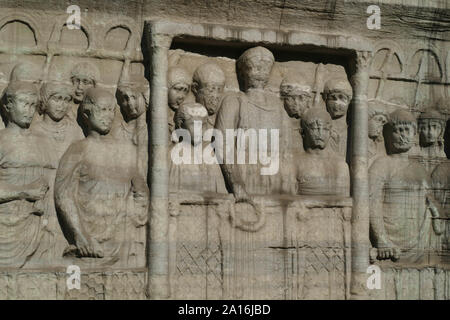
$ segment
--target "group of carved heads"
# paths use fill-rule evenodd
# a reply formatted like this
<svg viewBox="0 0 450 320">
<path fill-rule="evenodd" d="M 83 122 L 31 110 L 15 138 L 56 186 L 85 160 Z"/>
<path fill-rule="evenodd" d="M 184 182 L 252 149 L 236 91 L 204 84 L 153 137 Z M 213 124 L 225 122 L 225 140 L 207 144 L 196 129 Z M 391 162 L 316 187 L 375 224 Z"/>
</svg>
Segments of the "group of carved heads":
<svg viewBox="0 0 450 320">
<path fill-rule="evenodd" d="M 369 106 L 369 112 L 368 135 L 371 140 L 381 142 L 384 135 L 387 154 L 391 154 L 407 152 L 414 146 L 417 133 L 419 138 L 419 147 L 426 148 L 434 146 L 444 147 L 444 135 L 446 127 L 446 121 L 445 117 L 437 108 L 433 106 L 427 109 L 416 118 L 413 113 L 405 109 L 400 108 L 390 113 L 381 105 L 384 104 L 373 101 Z"/>
</svg>

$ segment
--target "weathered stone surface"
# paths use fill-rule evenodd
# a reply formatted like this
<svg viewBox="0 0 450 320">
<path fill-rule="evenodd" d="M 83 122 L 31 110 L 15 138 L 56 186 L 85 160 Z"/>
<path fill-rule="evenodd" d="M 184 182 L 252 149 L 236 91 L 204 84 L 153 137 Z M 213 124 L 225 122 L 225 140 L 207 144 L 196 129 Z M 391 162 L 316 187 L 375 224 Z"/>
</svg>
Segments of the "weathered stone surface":
<svg viewBox="0 0 450 320">
<path fill-rule="evenodd" d="M 4 0 L 0 2 L 0 90 L 0 299 L 450 299 L 450 199 L 450 104 L 450 50 L 449 6 L 443 1 L 380 0 L 381 28 L 369 29 L 367 8 L 374 3 L 365 0 L 313 1 L 180 1 L 78 1 L 81 28 L 71 28 L 67 1 Z M 372 269 L 381 270 L 380 289 L 373 289 L 367 282 Z"/>
</svg>

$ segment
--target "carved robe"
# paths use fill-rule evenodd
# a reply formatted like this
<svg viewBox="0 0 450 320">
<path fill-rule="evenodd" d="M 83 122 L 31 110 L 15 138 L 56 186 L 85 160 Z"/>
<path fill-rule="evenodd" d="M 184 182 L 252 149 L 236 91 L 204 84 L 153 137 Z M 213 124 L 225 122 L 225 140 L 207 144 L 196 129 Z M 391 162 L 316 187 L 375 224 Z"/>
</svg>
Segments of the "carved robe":
<svg viewBox="0 0 450 320">
<path fill-rule="evenodd" d="M 134 253 L 133 244 L 128 237 L 134 237 L 130 232 L 130 225 L 137 227 L 145 225 L 147 214 L 147 207 L 135 203 L 132 192 L 132 178 L 136 173 L 136 150 L 130 144 L 120 143 L 108 137 L 102 137 L 98 139 L 90 137 L 71 145 L 61 160 L 57 173 L 55 184 L 55 202 L 60 215 L 76 215 L 79 220 L 85 234 L 96 241 L 102 247 L 104 258 L 83 258 L 77 259 L 92 266 L 111 265 L 125 267 L 130 267 L 129 259 L 136 258 Z M 63 229 L 71 246 L 65 251 L 67 255 L 74 254 L 75 250 L 74 246 L 73 235 L 67 232 L 64 219 L 61 219 Z"/>
<path fill-rule="evenodd" d="M 333 151 L 342 156 L 346 157 L 347 153 L 347 144 L 348 128 L 345 115 L 344 117 L 337 119 L 332 122 L 333 127 L 331 131 L 330 147 L 331 147 Z"/>
<path fill-rule="evenodd" d="M 56 123 L 50 124 L 46 122 L 41 118 L 36 119 L 32 124 L 31 130 L 42 139 L 45 139 L 52 149 L 42 150 L 47 153 L 51 160 L 52 166 L 50 173 L 48 194 L 50 193 L 48 210 L 47 214 L 48 218 L 48 223 L 45 227 L 41 244 L 37 254 L 41 255 L 54 265 L 62 262 L 62 255 L 67 243 L 63 235 L 57 218 L 54 201 L 54 184 L 56 173 L 60 160 L 64 153 L 73 142 L 80 140 L 84 138 L 83 132 L 76 122 L 68 117 L 66 117 Z"/>
<path fill-rule="evenodd" d="M 447 217 L 445 218 L 450 219 L 450 163 L 447 159 L 447 161 L 437 166 L 433 172 L 431 176 L 432 181 L 432 185 L 435 197 L 439 202 L 444 212 L 442 216 Z M 446 224 L 445 229 L 444 236 L 442 240 L 442 249 L 446 250 L 450 250 L 450 225 L 449 220 L 446 220 L 445 223 Z"/>
<path fill-rule="evenodd" d="M 24 266 L 36 252 L 42 237 L 42 228 L 47 224 L 49 208 L 52 203 L 51 199 L 52 195 L 47 191 L 44 199 L 34 202 L 23 200 L 16 200 L 0 203 L 0 265 L 19 268 Z M 18 133 L 5 129 L 0 132 L 0 188 L 7 190 L 24 188 L 39 179 L 49 181 L 53 165 L 48 153 L 50 146 L 46 145 L 46 141 L 33 134 L 30 130 L 23 130 Z M 30 263 L 37 262 L 39 257 Z"/>
<path fill-rule="evenodd" d="M 296 179 L 295 188 L 295 194 L 303 195 L 322 196 L 337 196 L 348 197 L 350 192 L 350 178 L 348 165 L 342 158 L 330 152 L 324 151 L 323 153 L 315 154 L 303 153 L 296 157 L 296 166 L 295 175 Z"/>
<path fill-rule="evenodd" d="M 376 247 L 379 240 L 385 237 L 403 251 L 399 260 L 411 263 L 418 263 L 424 261 L 426 251 L 430 249 L 430 244 L 434 242 L 430 240 L 434 235 L 430 210 L 426 203 L 426 196 L 431 192 L 429 176 L 423 167 L 417 162 L 407 158 L 403 159 L 387 156 L 376 159 L 370 170 L 370 197 L 371 231 L 373 240 Z"/>
<path fill-rule="evenodd" d="M 236 94 L 232 94 L 225 96 L 217 115 L 215 127 L 222 132 L 226 142 L 226 129 L 242 129 L 244 130 L 255 129 L 258 136 L 259 143 L 259 129 L 266 129 L 267 135 L 267 156 L 271 151 L 271 143 L 279 143 L 279 163 L 280 167 L 278 173 L 271 175 L 261 175 L 261 168 L 268 167 L 268 165 L 262 165 L 258 154 L 257 164 L 249 164 L 249 139 L 246 137 L 245 151 L 246 157 L 245 164 L 237 164 L 239 171 L 247 192 L 250 194 L 276 194 L 283 193 L 283 171 L 282 166 L 285 164 L 281 157 L 287 155 L 286 148 L 289 142 L 289 118 L 283 108 L 279 98 L 265 93 L 265 105 L 258 105 L 250 100 L 243 92 Z M 279 141 L 271 141 L 271 129 L 278 130 L 279 136 Z M 237 145 L 237 139 L 235 139 L 235 145 Z M 258 153 L 261 151 L 258 145 Z"/>
<path fill-rule="evenodd" d="M 170 165 L 169 184 L 171 192 L 197 192 L 201 193 L 205 192 L 220 193 L 228 193 L 225 184 L 221 170 L 218 164 L 208 164 L 203 162 L 202 164 L 176 164 L 169 158 Z M 179 144 L 186 144 L 186 150 L 195 148 L 190 143 L 181 141 Z M 176 144 L 172 149 L 176 147 Z"/>
<path fill-rule="evenodd" d="M 368 141 L 368 160 L 369 164 L 368 166 L 369 168 L 376 159 L 383 156 L 386 156 L 386 150 L 383 138 L 379 139 L 373 140 L 369 138 Z"/>
</svg>

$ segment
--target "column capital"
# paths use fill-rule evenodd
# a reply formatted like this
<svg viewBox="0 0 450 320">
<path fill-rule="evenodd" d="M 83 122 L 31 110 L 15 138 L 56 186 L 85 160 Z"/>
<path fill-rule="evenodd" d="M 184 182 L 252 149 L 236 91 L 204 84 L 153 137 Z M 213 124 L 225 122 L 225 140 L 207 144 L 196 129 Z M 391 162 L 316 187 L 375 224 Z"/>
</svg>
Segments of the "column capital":
<svg viewBox="0 0 450 320">
<path fill-rule="evenodd" d="M 356 72 L 366 71 L 370 67 L 372 60 L 373 56 L 373 52 L 371 51 L 356 51 L 356 57 L 355 62 Z"/>
<path fill-rule="evenodd" d="M 150 34 L 148 36 L 149 41 L 148 42 L 149 47 L 153 48 L 157 47 L 158 48 L 169 49 L 171 45 L 173 37 L 172 35 L 162 34 L 152 34 L 150 30 Z"/>
</svg>

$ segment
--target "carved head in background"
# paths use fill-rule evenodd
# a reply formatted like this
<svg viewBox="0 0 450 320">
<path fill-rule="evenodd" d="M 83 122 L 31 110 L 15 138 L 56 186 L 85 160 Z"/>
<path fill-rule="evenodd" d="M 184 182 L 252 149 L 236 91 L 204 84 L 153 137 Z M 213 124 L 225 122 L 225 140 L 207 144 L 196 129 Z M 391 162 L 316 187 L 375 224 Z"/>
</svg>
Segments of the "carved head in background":
<svg viewBox="0 0 450 320">
<path fill-rule="evenodd" d="M 4 113 L 7 119 L 7 126 L 14 124 L 21 128 L 29 128 L 39 102 L 39 96 L 38 91 L 35 85 L 29 82 L 14 81 L 10 83 L 6 89 L 2 98 L 2 104 Z"/>
<path fill-rule="evenodd" d="M 167 75 L 168 101 L 169 107 L 174 111 L 176 111 L 186 98 L 189 92 L 192 80 L 191 77 L 186 70 L 180 67 L 173 67 L 169 69 Z"/>
<path fill-rule="evenodd" d="M 83 62 L 78 64 L 72 69 L 71 74 L 71 80 L 74 88 L 73 95 L 73 99 L 75 103 L 80 103 L 83 99 L 83 97 L 87 89 L 95 87 L 99 80 L 100 76 L 100 72 L 96 66 L 88 62 Z"/>
<path fill-rule="evenodd" d="M 368 125 L 368 135 L 370 139 L 374 140 L 379 140 L 382 138 L 383 130 L 384 125 L 387 123 L 388 119 L 387 115 L 384 109 L 376 105 L 376 102 L 369 104 L 368 113 L 369 122 Z"/>
<path fill-rule="evenodd" d="M 280 95 L 283 101 L 285 109 L 290 118 L 300 119 L 305 112 L 309 109 L 311 105 L 312 95 L 312 90 L 310 85 L 306 83 L 305 79 L 307 78 L 302 75 L 298 75 L 295 77 L 291 75 L 283 79 L 280 85 Z"/>
<path fill-rule="evenodd" d="M 116 93 L 117 103 L 119 104 L 121 112 L 124 118 L 127 122 L 138 118 L 147 111 L 149 103 L 149 88 L 146 84 L 147 82 L 145 78 L 143 78 L 141 83 L 119 83 Z"/>
<path fill-rule="evenodd" d="M 352 88 L 350 84 L 347 79 L 338 78 L 334 79 L 331 79 L 326 82 L 323 90 L 322 97 L 326 104 L 326 108 L 328 112 L 333 120 L 343 117 L 347 114 L 348 107 L 352 98 Z"/>
<path fill-rule="evenodd" d="M 40 111 L 45 114 L 49 116 L 53 121 L 58 122 L 62 120 L 66 115 L 70 107 L 70 103 L 72 99 L 73 90 L 70 85 L 57 82 L 46 82 L 41 87 L 40 94 L 41 100 Z"/>
<path fill-rule="evenodd" d="M 238 79 L 244 91 L 252 88 L 257 89 L 263 89 L 268 82 L 275 60 L 273 54 L 266 48 L 258 46 L 247 50 L 238 58 L 236 65 Z"/>
<path fill-rule="evenodd" d="M 386 140 L 389 154 L 393 154 L 404 153 L 410 150 L 414 143 L 414 138 L 417 132 L 417 127 L 416 120 L 413 114 L 409 111 L 400 109 L 393 112 L 389 115 L 389 119 L 386 128 Z"/>
<path fill-rule="evenodd" d="M 206 108 L 202 105 L 198 103 L 185 103 L 180 106 L 176 112 L 174 118 L 175 125 L 176 129 L 184 129 L 189 131 L 191 138 L 191 144 L 196 145 L 201 144 L 203 140 L 202 134 L 194 135 L 194 131 L 195 123 L 201 122 L 203 127 L 206 123 L 208 115 Z"/>
<path fill-rule="evenodd" d="M 301 120 L 301 125 L 303 141 L 304 146 L 306 150 L 313 149 L 317 149 L 322 150 L 326 148 L 328 144 L 330 137 L 330 133 L 332 126 L 332 120 L 329 114 L 325 111 L 320 108 L 312 108 L 307 111 L 304 115 Z"/>
<path fill-rule="evenodd" d="M 191 89 L 196 99 L 196 102 L 202 104 L 207 110 L 209 115 L 215 114 L 219 106 L 223 94 L 225 83 L 225 75 L 222 69 L 216 63 L 206 63 L 199 66 L 195 71 L 193 75 L 193 80 Z"/>
<path fill-rule="evenodd" d="M 16 64 L 11 71 L 10 76 L 10 82 L 23 81 L 37 83 L 42 79 L 42 72 L 41 68 L 37 65 L 33 63 L 25 62 L 21 62 L 17 64 Z"/>
<path fill-rule="evenodd" d="M 85 123 L 88 125 L 90 132 L 94 131 L 101 135 L 105 135 L 109 133 L 111 129 L 115 115 L 116 103 L 113 95 L 104 89 L 98 88 L 88 88 L 80 106 L 81 108 Z"/>
<path fill-rule="evenodd" d="M 443 136 L 445 128 L 445 119 L 439 111 L 435 109 L 429 109 L 419 115 L 418 120 L 418 127 L 420 146 L 423 147 L 428 147 L 432 145 L 439 144 L 443 144 Z"/>
</svg>

